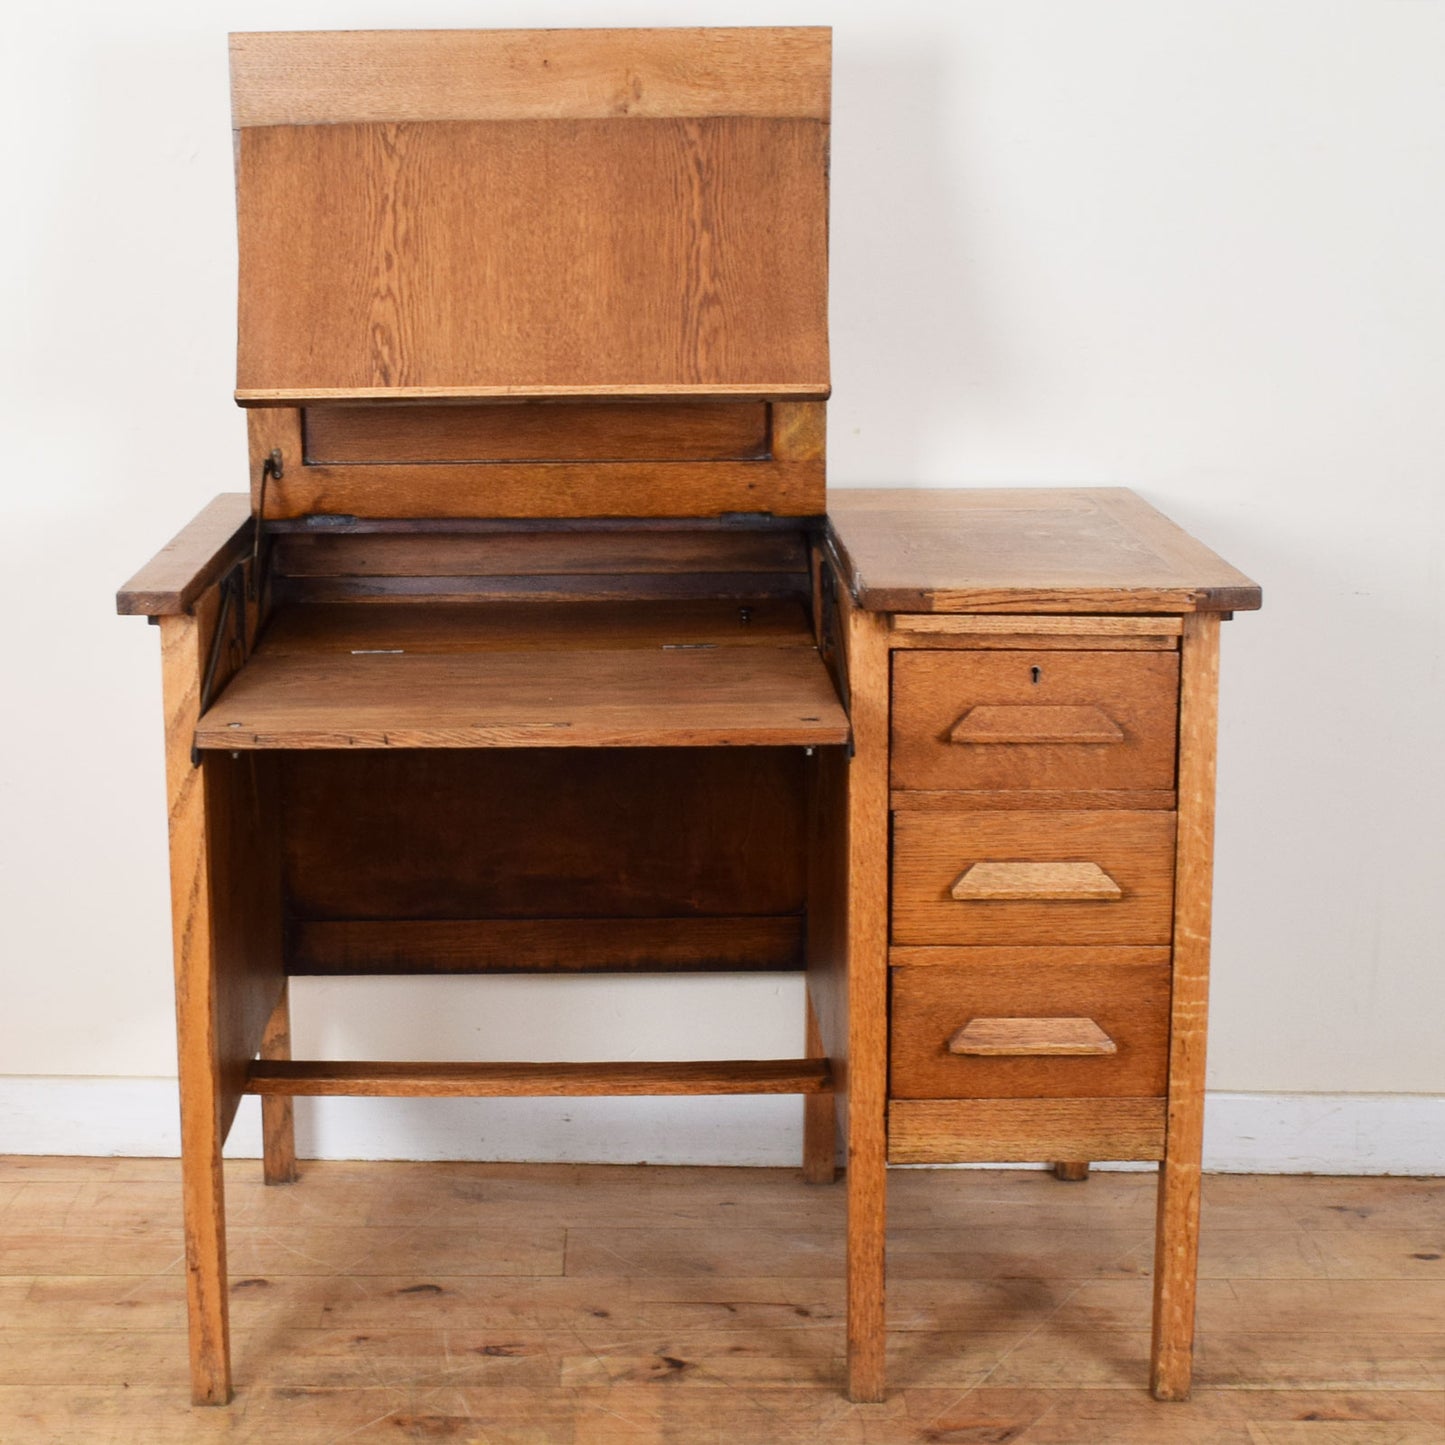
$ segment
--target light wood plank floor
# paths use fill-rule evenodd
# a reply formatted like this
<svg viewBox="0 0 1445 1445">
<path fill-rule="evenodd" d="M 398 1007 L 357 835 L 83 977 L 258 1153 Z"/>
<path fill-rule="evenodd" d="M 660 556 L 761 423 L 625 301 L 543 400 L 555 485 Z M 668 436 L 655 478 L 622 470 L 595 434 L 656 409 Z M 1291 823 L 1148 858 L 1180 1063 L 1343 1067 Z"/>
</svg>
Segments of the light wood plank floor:
<svg viewBox="0 0 1445 1445">
<path fill-rule="evenodd" d="M 890 1399 L 856 1407 L 841 1398 L 843 1191 L 803 1186 L 797 1172 L 681 1168 L 311 1163 L 298 1186 L 264 1189 L 257 1162 L 227 1165 L 237 1400 L 229 1409 L 193 1410 L 187 1403 L 178 1169 L 174 1161 L 16 1158 L 0 1161 L 0 1441 L 7 1445 L 169 1445 L 173 1442 L 476 1442 L 480 1445 L 1003 1445 L 1442 1445 L 1445 1434 L 1445 1181 L 1213 1176 L 1206 1185 L 1196 1397 L 1186 1405 L 1157 1405 L 1146 1394 L 1153 1175 L 1096 1173 L 1086 1184 L 1062 1184 L 1041 1171 L 894 1172 L 890 1184 Z"/>
</svg>

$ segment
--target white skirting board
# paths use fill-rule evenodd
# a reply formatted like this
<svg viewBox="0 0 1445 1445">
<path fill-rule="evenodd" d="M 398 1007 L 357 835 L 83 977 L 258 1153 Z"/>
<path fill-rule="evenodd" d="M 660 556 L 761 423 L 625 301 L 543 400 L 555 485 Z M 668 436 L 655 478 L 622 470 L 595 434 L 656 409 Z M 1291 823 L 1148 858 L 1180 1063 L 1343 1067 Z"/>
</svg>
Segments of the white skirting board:
<svg viewBox="0 0 1445 1445">
<path fill-rule="evenodd" d="M 392 1159 L 796 1166 L 801 1156 L 801 1102 L 795 1097 L 696 1098 L 308 1099 L 297 1100 L 298 1154 L 310 1158 Z M 1216 1172 L 1445 1176 L 1445 1095 L 1346 1095 L 1211 1093 L 1206 1114 L 1205 1169 Z M 178 1153 L 177 1095 L 174 1080 L 125 1078 L 0 1077 L 0 1154 L 172 1157 Z M 260 1156 L 259 1102 L 245 1100 L 226 1150 L 231 1157 Z"/>
</svg>

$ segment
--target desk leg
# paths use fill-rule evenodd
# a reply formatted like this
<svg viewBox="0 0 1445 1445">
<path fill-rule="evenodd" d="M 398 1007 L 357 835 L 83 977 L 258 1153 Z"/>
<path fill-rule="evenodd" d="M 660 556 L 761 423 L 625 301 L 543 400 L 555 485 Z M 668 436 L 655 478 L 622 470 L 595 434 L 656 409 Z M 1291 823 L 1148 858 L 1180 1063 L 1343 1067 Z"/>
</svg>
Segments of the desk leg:
<svg viewBox="0 0 1445 1445">
<path fill-rule="evenodd" d="M 293 1099 L 289 1096 L 268 1094 L 261 1097 L 264 1182 L 269 1185 L 294 1183 L 298 1177 L 295 1152 Z M 289 984 L 283 984 L 278 1001 L 266 1025 L 259 1054 L 262 1059 L 285 1061 L 291 1058 Z"/>
<path fill-rule="evenodd" d="M 216 996 L 217 969 L 213 937 L 205 771 L 190 759 L 204 654 L 215 603 L 205 612 L 161 619 L 163 682 L 167 745 L 166 763 L 181 1122 L 182 1178 L 192 1400 L 196 1404 L 226 1404 L 231 1398 L 222 1146 L 231 1115 L 222 1088 L 217 1039 Z"/>
<path fill-rule="evenodd" d="M 854 754 L 848 765 L 847 873 L 848 1042 L 846 1103 L 848 1394 L 854 1402 L 879 1402 L 886 1394 L 885 1235 L 886 1207 L 888 1024 L 889 805 L 888 786 L 889 708 L 889 664 L 887 619 L 857 610 L 844 590 L 839 600 L 846 636 Z"/>
<path fill-rule="evenodd" d="M 1151 1387 L 1156 1399 L 1186 1400 L 1191 1387 L 1199 1225 L 1212 880 L 1212 842 L 1214 811 L 1219 617 L 1197 614 L 1185 618 L 1182 642 L 1176 886 L 1167 1125 L 1164 1161 L 1161 1165 L 1157 1211 Z"/>
<path fill-rule="evenodd" d="M 832 1184 L 836 1178 L 837 1128 L 838 1113 L 834 1093 L 804 1095 L 803 1179 L 807 1184 Z M 805 997 L 806 1021 L 805 1057 L 812 1059 L 828 1057 L 811 1000 Z"/>
</svg>

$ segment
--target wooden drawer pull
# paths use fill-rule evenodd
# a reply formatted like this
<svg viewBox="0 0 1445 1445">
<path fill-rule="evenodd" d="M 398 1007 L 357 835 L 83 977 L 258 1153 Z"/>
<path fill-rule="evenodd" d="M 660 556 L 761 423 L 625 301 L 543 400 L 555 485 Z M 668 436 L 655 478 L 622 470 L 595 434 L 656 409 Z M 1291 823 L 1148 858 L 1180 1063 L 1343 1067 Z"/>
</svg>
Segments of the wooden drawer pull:
<svg viewBox="0 0 1445 1445">
<path fill-rule="evenodd" d="M 1115 1043 L 1093 1019 L 1080 1017 L 1053 1018 L 975 1018 L 954 1033 L 946 1045 L 951 1054 L 968 1056 L 1054 1056 L 1113 1055 L 1118 1051 Z"/>
<path fill-rule="evenodd" d="M 1087 705 L 978 705 L 965 712 L 954 725 L 947 737 L 952 744 L 973 744 L 1122 743 L 1125 736 L 1119 726 L 1098 707 Z"/>
<path fill-rule="evenodd" d="M 990 861 L 973 864 L 952 884 L 951 897 L 961 901 L 1013 900 L 1042 901 L 1064 901 L 1117 900 L 1123 897 L 1122 888 L 1094 862 L 1052 862 Z"/>
</svg>

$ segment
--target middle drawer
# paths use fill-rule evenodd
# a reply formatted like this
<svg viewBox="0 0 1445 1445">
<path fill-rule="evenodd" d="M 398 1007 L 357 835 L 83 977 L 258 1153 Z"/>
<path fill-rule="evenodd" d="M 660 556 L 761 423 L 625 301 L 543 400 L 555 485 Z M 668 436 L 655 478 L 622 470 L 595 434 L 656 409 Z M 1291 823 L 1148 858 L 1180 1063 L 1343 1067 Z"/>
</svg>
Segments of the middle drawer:
<svg viewBox="0 0 1445 1445">
<path fill-rule="evenodd" d="M 892 941 L 896 944 L 1166 944 L 1171 943 L 1175 814 L 1163 812 L 922 812 L 894 813 L 892 912 Z"/>
</svg>

